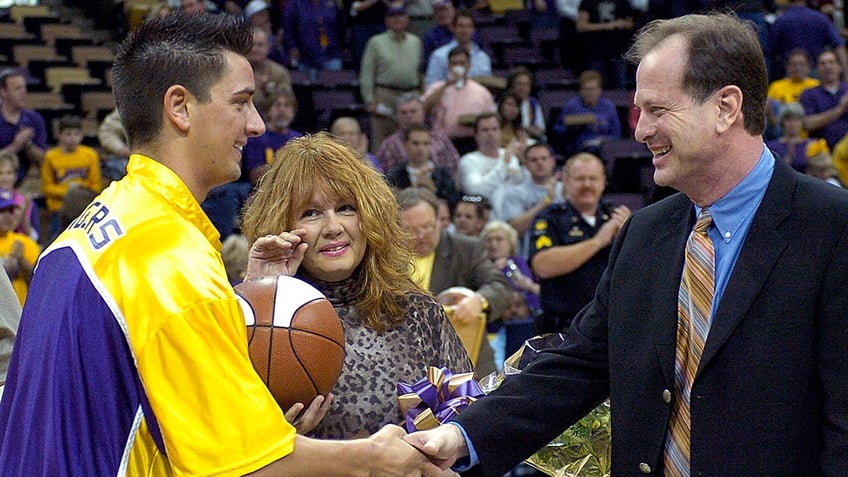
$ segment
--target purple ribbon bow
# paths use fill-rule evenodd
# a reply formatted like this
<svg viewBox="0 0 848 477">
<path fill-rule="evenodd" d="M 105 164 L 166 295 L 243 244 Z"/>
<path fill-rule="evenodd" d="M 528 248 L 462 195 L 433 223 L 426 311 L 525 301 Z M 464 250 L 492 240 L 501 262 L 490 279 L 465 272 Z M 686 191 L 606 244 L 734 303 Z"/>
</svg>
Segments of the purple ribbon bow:
<svg viewBox="0 0 848 477">
<path fill-rule="evenodd" d="M 432 366 L 428 368 L 426 377 L 411 385 L 403 382 L 397 384 L 399 404 L 405 419 L 405 427 L 408 432 L 430 429 L 451 420 L 483 394 L 481 387 L 473 378 L 473 373 L 463 373 L 454 375 L 446 368 L 438 368 Z"/>
</svg>

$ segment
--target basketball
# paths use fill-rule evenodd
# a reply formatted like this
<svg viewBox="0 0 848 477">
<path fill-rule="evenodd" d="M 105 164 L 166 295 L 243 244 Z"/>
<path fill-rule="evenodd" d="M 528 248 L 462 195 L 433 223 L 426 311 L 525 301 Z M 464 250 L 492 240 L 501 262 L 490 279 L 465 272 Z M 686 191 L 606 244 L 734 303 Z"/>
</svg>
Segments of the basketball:
<svg viewBox="0 0 848 477">
<path fill-rule="evenodd" d="M 236 285 L 235 290 L 245 316 L 250 355 L 254 368 L 265 383 L 284 412 L 299 401 L 307 407 L 316 396 L 328 394 L 337 381 L 342 369 L 345 355 L 344 334 L 341 322 L 333 307 L 323 294 L 309 284 L 294 277 L 279 276 L 264 278 Z"/>
</svg>

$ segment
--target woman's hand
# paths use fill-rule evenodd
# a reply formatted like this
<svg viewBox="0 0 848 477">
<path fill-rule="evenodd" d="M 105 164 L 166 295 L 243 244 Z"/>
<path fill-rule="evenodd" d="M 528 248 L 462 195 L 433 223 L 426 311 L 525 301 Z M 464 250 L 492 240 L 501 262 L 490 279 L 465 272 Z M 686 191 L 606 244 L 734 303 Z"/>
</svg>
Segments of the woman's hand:
<svg viewBox="0 0 848 477">
<path fill-rule="evenodd" d="M 321 395 L 317 396 L 306 410 L 301 413 L 304 407 L 303 403 L 295 403 L 285 414 L 286 420 L 295 427 L 299 434 L 305 434 L 314 429 L 327 413 L 334 398 L 333 394 L 329 393 L 326 398 Z"/>
<path fill-rule="evenodd" d="M 244 281 L 260 278 L 266 276 L 275 276 L 282 275 L 293 276 L 297 270 L 304 256 L 307 245 L 301 241 L 306 232 L 304 229 L 296 229 L 289 232 L 284 232 L 278 235 L 268 235 L 258 238 L 251 247 L 249 252 L 247 268 Z"/>
</svg>

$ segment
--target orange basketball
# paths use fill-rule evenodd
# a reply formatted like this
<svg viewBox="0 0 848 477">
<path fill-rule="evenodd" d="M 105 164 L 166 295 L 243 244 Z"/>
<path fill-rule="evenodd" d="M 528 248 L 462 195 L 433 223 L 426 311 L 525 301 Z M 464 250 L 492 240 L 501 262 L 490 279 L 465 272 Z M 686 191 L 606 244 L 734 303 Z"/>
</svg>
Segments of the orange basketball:
<svg viewBox="0 0 848 477">
<path fill-rule="evenodd" d="M 280 276 L 264 278 L 239 284 L 235 289 L 245 315 L 250 354 L 254 367 L 284 412 L 298 401 L 308 406 L 317 395 L 327 395 L 335 384 L 342 370 L 345 355 L 344 332 L 340 319 L 330 303 L 322 293 L 307 283 L 294 277 Z"/>
</svg>

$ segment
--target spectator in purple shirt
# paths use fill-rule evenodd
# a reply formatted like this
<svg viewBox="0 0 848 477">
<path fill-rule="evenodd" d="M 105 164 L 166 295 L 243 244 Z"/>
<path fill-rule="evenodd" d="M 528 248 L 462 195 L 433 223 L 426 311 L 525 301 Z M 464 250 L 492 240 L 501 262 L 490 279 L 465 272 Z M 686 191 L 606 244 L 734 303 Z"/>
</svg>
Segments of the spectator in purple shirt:
<svg viewBox="0 0 848 477">
<path fill-rule="evenodd" d="M 528 10 L 531 12 L 531 28 L 559 27 L 560 17 L 557 8 L 557 0 L 530 0 L 526 2 Z"/>
<path fill-rule="evenodd" d="M 805 110 L 804 127 L 813 137 L 823 137 L 827 142 L 829 147 L 833 149 L 838 141 L 848 133 L 848 84 L 842 81 L 842 68 L 833 51 L 824 51 L 817 58 L 817 72 L 821 85 L 807 89 L 801 93 L 800 101 Z"/>
<path fill-rule="evenodd" d="M 253 187 L 260 177 L 269 167 L 277 150 L 292 138 L 303 136 L 300 132 L 289 129 L 297 110 L 297 101 L 291 89 L 283 87 L 270 92 L 266 98 L 268 103 L 267 109 L 261 112 L 266 123 L 266 132 L 260 136 L 249 137 L 242 151 L 242 173 L 239 180 L 218 186 L 211 190 L 201 206 L 220 233 L 222 242 L 237 230 L 237 217 Z"/>
<path fill-rule="evenodd" d="M 452 41 L 454 37 L 450 27 L 456 10 L 451 0 L 433 0 L 433 19 L 436 25 L 424 33 L 422 41 L 423 49 L 423 64 L 426 65 L 432 52 L 438 48 Z"/>
<path fill-rule="evenodd" d="M 620 120 L 615 105 L 608 99 L 602 97 L 602 76 L 594 70 L 586 70 L 578 76 L 579 88 L 579 96 L 566 102 L 561 113 L 552 130 L 557 146 L 567 158 L 578 152 L 590 152 L 599 155 L 599 148 L 602 141 L 606 139 L 622 137 Z"/>
<path fill-rule="evenodd" d="M 36 111 L 26 108 L 27 90 L 26 78 L 22 69 L 8 68 L 0 71 L 0 114 L 2 118 L 0 122 L 0 151 L 7 152 L 17 156 L 19 161 L 18 180 L 22 179 L 26 176 L 31 163 L 40 168 L 47 145 L 47 132 L 45 122 L 41 115 Z"/>
<path fill-rule="evenodd" d="M 289 128 L 296 114 L 298 105 L 295 97 L 291 90 L 279 90 L 278 95 L 269 108 L 265 115 L 266 127 L 266 132 L 259 136 L 249 138 L 243 150 L 243 176 L 247 178 L 250 183 L 254 184 L 268 168 L 273 160 L 275 152 L 291 139 L 302 136 L 304 134 Z"/>
<path fill-rule="evenodd" d="M 337 3 L 332 0 L 287 0 L 283 17 L 284 45 L 288 53 L 291 65 L 303 71 L 309 72 L 314 81 L 318 70 L 341 70 L 342 66 L 340 36 L 342 14 Z"/>
<path fill-rule="evenodd" d="M 784 64 L 787 55 L 793 48 L 801 48 L 805 50 L 810 58 L 818 58 L 819 54 L 828 49 L 833 50 L 842 68 L 843 74 L 848 70 L 848 56 L 845 49 L 843 38 L 826 15 L 813 9 L 807 7 L 804 0 L 795 0 L 780 14 L 770 29 L 769 34 L 769 46 L 774 56 L 775 64 Z"/>
</svg>

